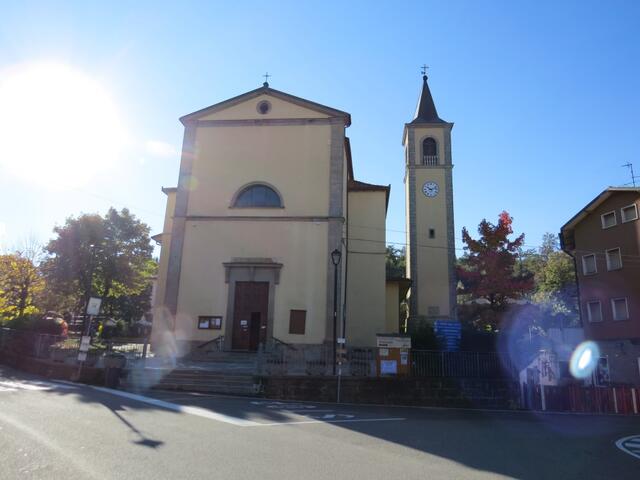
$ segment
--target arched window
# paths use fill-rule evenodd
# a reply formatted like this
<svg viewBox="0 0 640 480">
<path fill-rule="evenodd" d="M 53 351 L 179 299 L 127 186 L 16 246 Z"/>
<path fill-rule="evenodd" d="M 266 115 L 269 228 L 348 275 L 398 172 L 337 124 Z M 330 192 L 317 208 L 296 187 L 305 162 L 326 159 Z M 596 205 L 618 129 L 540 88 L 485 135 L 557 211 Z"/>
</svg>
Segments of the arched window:
<svg viewBox="0 0 640 480">
<path fill-rule="evenodd" d="M 428 137 L 423 140 L 422 145 L 422 150 L 423 158 L 422 165 L 438 165 L 438 157 L 437 144 L 434 138 Z"/>
<path fill-rule="evenodd" d="M 232 206 L 234 207 L 247 208 L 255 207 L 260 208 L 278 208 L 283 206 L 280 196 L 273 188 L 263 184 L 252 184 L 242 189 L 236 196 Z"/>
</svg>

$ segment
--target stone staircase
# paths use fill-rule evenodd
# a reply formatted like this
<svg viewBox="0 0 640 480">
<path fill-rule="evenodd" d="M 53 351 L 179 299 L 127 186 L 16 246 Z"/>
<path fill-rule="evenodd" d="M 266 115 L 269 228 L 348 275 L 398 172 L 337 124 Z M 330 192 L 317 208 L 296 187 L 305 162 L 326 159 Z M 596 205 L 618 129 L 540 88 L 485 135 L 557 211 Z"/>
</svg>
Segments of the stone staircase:
<svg viewBox="0 0 640 480">
<path fill-rule="evenodd" d="M 161 379 L 158 383 L 151 387 L 152 389 L 165 390 L 172 390 L 207 393 L 216 393 L 240 395 L 256 395 L 259 391 L 259 386 L 252 375 L 232 375 L 200 370 L 179 369 L 175 369 Z"/>
<path fill-rule="evenodd" d="M 157 367 L 135 368 L 130 371 L 125 384 L 125 388 L 136 391 L 142 391 L 150 389 L 159 390 L 167 390 L 240 395 L 255 395 L 259 393 L 260 387 L 254 376 L 256 372 L 256 354 L 241 352 L 217 352 L 208 354 L 206 361 L 198 361 L 188 360 L 179 362 L 176 368 Z"/>
</svg>

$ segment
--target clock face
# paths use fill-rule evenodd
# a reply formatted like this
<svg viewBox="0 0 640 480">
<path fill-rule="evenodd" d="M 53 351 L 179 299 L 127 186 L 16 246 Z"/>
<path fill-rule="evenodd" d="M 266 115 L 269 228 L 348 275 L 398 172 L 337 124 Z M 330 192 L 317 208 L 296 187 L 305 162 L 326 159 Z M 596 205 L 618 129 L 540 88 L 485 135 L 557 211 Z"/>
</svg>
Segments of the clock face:
<svg viewBox="0 0 640 480">
<path fill-rule="evenodd" d="M 425 196 L 430 197 L 435 197 L 439 192 L 439 187 L 437 183 L 432 181 L 428 181 L 424 183 L 422 190 Z"/>
</svg>

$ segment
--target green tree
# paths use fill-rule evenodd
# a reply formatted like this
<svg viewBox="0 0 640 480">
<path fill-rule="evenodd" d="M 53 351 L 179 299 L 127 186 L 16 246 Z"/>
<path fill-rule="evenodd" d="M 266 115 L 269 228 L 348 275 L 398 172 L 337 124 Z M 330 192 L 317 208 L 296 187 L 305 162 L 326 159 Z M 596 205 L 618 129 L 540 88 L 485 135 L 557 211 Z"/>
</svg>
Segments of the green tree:
<svg viewBox="0 0 640 480">
<path fill-rule="evenodd" d="M 75 299 L 75 309 L 81 312 L 91 294 L 103 297 L 102 313 L 129 321 L 137 318 L 149 308 L 149 298 L 151 281 L 156 269 L 156 263 L 152 257 L 153 248 L 149 236 L 150 228 L 125 209 L 119 212 L 111 207 L 104 217 L 96 214 L 85 214 L 76 218 L 72 217 L 67 219 L 65 225 L 54 229 L 56 237 L 50 241 L 46 248 L 50 256 L 42 265 L 50 287 L 59 299 L 71 298 Z"/>
<path fill-rule="evenodd" d="M 37 313 L 36 299 L 44 287 L 44 281 L 37 267 L 27 253 L 19 251 L 11 254 L 0 255 L 0 320 L 5 321 L 31 314 Z"/>
<path fill-rule="evenodd" d="M 389 278 L 402 278 L 406 276 L 406 253 L 405 248 L 397 248 L 393 246 L 386 246 L 386 273 Z"/>
<path fill-rule="evenodd" d="M 537 304 L 548 314 L 552 316 L 552 324 L 561 322 L 564 326 L 577 324 L 579 320 L 579 315 L 577 303 L 577 287 L 574 264 L 572 257 L 560 250 L 555 235 L 547 233 L 543 239 L 543 243 L 539 251 L 540 260 L 537 264 L 534 271 L 535 279 L 535 292 L 531 299 Z M 549 241 L 550 237 L 556 241 Z"/>
</svg>

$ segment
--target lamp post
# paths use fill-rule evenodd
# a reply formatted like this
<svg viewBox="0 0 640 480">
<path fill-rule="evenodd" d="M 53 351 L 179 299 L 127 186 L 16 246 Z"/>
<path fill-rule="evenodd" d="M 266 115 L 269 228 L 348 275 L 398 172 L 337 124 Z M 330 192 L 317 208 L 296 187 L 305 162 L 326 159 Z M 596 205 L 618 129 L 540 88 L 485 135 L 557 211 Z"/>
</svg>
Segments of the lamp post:
<svg viewBox="0 0 640 480">
<path fill-rule="evenodd" d="M 334 266 L 334 295 L 333 318 L 333 345 L 332 349 L 333 357 L 333 375 L 337 374 L 336 373 L 336 355 L 337 333 L 337 322 L 338 300 L 338 266 L 341 260 L 341 252 L 339 249 L 335 249 L 335 250 L 331 252 L 331 259 Z"/>
<path fill-rule="evenodd" d="M 91 252 L 89 268 L 89 283 L 88 288 L 85 294 L 84 324 L 83 333 L 80 335 L 90 335 L 91 327 L 91 318 L 90 316 L 87 322 L 87 310 L 89 305 L 89 301 L 93 290 L 93 280 L 95 264 L 95 254 L 97 245 L 93 243 L 89 245 Z"/>
</svg>

